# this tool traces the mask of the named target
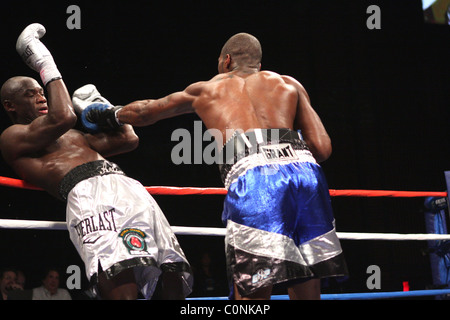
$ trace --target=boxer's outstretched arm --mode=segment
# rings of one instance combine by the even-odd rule
[[[184,92],[177,92],[163,98],[155,100],[142,100],[133,102],[125,106],[118,112],[117,117],[120,122],[130,124],[134,126],[145,126],[150,125],[160,120],[177,116],[183,114],[193,112],[189,97],[184,94]]]
[[[199,82],[189,86],[183,91],[176,92],[160,99],[152,100],[154,99],[142,100],[133,102],[123,107],[117,114],[117,118],[120,123],[130,124],[134,126],[145,126],[153,124],[160,120],[173,117],[184,114],[195,112],[193,105],[196,98],[198,98],[202,90],[203,84],[205,82]]]

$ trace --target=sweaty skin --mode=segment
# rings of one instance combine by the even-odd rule
[[[142,100],[133,102],[125,106],[118,113],[118,118],[120,122],[138,126],[147,126],[160,120],[187,113],[197,113],[208,129],[218,129],[222,134],[214,136],[217,142],[224,144],[227,138],[225,130],[230,129],[247,131],[257,128],[269,129],[278,128],[300,129],[304,139],[318,162],[326,160],[332,153],[331,141],[319,117],[312,107],[307,93],[303,86],[294,78],[287,76],[282,76],[274,72],[248,68],[240,68],[227,72],[230,68],[223,59],[219,58],[219,74],[210,80],[192,84],[184,90],[156,100]]]
[[[47,86],[49,101],[45,98],[42,87],[34,79],[25,77],[16,77],[9,87],[3,87],[2,93],[4,108],[12,117],[14,124],[6,129],[0,137],[0,147],[4,159],[16,172],[22,179],[44,189],[56,198],[60,198],[58,191],[59,182],[69,171],[77,166],[87,162],[103,159],[109,156],[129,151],[137,147],[138,139],[131,126],[123,126],[119,132],[112,134],[100,134],[94,135],[86,134],[72,128],[76,122],[76,116],[73,111],[71,99],[62,80],[51,81]]]
[[[119,131],[108,134],[103,133],[94,135],[87,134],[71,128],[76,124],[76,116],[73,111],[71,99],[62,80],[56,80],[47,84],[49,100],[45,98],[43,89],[34,79],[26,77],[15,77],[8,80],[3,86],[1,92],[3,106],[12,120],[14,124],[6,129],[0,136],[0,147],[4,159],[16,172],[23,180],[42,188],[55,197],[61,199],[58,191],[60,182],[69,171],[77,166],[91,161],[100,160],[105,157],[133,150],[138,146],[138,139],[131,126],[122,126]],[[99,289],[103,299],[136,299],[137,291],[133,269],[128,269],[111,279],[106,279],[104,271],[99,274]]]
[[[294,78],[267,71],[260,71],[261,63],[253,61],[246,63],[244,59],[235,59],[223,49],[218,60],[218,68],[219,74],[208,81],[199,82],[192,84],[182,91],[177,92],[160,99],[135,101],[125,106],[115,114],[119,122],[136,126],[145,126],[150,125],[160,120],[187,113],[195,113],[201,118],[207,129],[216,129],[211,131],[215,138],[217,144],[222,145],[228,140],[227,132],[238,130],[246,132],[257,128],[266,129],[287,128],[293,130],[301,130],[302,135],[315,159],[319,162],[325,161],[331,154],[332,150],[331,141],[318,115],[312,107],[307,93],[303,86]],[[288,288],[288,292],[291,299],[320,299],[320,279],[312,279],[303,283],[295,284]],[[241,297],[235,286],[235,298],[239,300],[244,299],[269,299],[272,291],[272,286],[267,286],[246,297]]]

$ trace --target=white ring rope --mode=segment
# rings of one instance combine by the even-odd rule
[[[337,232],[338,238],[345,240],[450,240],[450,234],[409,234],[387,233],[364,233],[342,232]],[[66,222],[46,221],[25,220],[5,219],[0,219],[0,229],[23,229],[46,230],[67,230],[67,226]],[[172,226],[173,233],[180,235],[214,236],[225,236],[226,228],[198,227],[186,227]]]

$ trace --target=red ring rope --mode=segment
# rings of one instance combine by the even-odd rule
[[[432,192],[410,191],[371,190],[360,190],[356,189],[340,190],[330,189],[330,196],[335,197],[340,196],[349,197],[353,196],[362,197],[446,197],[448,192]],[[148,192],[153,195],[225,195],[228,191],[224,188],[207,188],[185,187],[146,187]],[[22,180],[4,177],[0,177],[0,186],[4,186],[11,187],[34,190],[43,190]]]

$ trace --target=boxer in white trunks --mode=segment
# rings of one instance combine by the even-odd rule
[[[45,34],[45,28],[37,23],[27,26],[17,40],[16,49],[28,66],[38,72],[48,93],[48,101],[44,94],[44,90],[35,79],[27,77],[14,77],[6,81],[1,89],[1,101],[13,124],[0,135],[0,145],[3,158],[23,180],[42,188],[55,197],[67,202],[66,219],[71,239],[85,264],[87,277],[93,284],[101,299],[136,299],[140,290],[145,298],[151,298],[159,278],[162,279],[163,299],[183,299],[191,292],[193,280],[190,266],[159,206],[139,182],[126,176],[116,164],[106,161],[106,157],[130,151],[138,146],[138,138],[130,125],[126,125],[114,132],[94,134],[89,134],[73,129],[77,120],[72,101],[51,53],[39,39]],[[73,100],[78,99],[78,108],[82,108],[84,99],[106,101],[93,87],[77,90]]]

